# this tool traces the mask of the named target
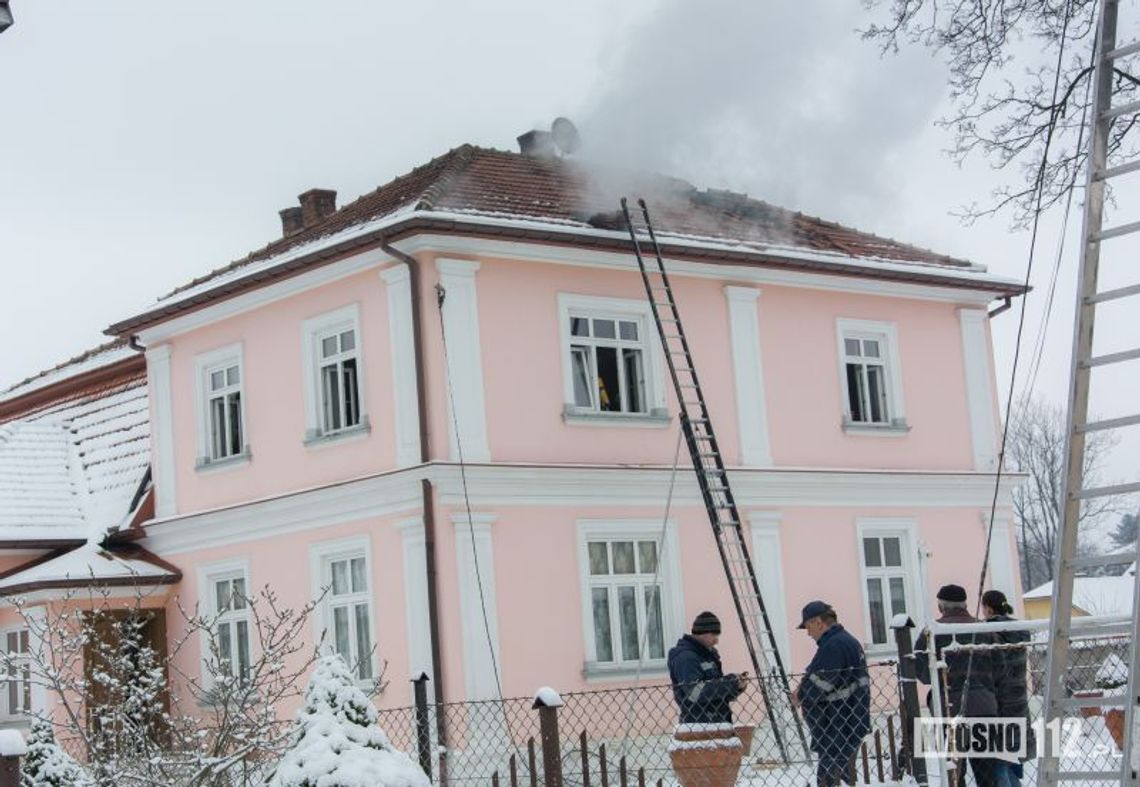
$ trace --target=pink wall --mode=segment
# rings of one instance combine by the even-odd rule
[[[171,372],[178,508],[181,513],[231,504],[350,478],[395,466],[393,400],[386,284],[371,270],[173,338]],[[359,304],[364,392],[362,396],[372,425],[369,435],[313,448],[304,444],[306,425],[302,364],[302,321],[354,303]],[[194,470],[197,453],[195,356],[240,341],[243,345],[246,434],[253,458],[247,465],[204,471]]]

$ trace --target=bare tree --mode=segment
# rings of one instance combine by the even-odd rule
[[[1014,490],[1012,501],[1022,554],[1023,582],[1027,588],[1052,578],[1062,515],[1062,488],[1064,476],[1066,420],[1062,409],[1039,399],[1032,399],[1015,406],[1010,426],[1006,454],[1012,469],[1026,474],[1026,481]],[[1116,438],[1109,432],[1089,433],[1086,442],[1084,476],[1086,486],[1098,486],[1106,455],[1115,444]],[[1110,497],[1086,501],[1081,507],[1081,524],[1086,533],[1103,518],[1119,510],[1120,498]],[[1097,550],[1099,544],[1087,539],[1078,546],[1085,551]]]
[[[944,55],[950,70],[951,112],[939,122],[955,135],[951,155],[959,162],[979,153],[997,168],[1015,170],[1019,174],[993,193],[990,204],[965,208],[964,217],[970,219],[1011,208],[1017,225],[1026,225],[1036,209],[1037,183],[1041,184],[1043,209],[1065,199],[1084,171],[1087,137],[1080,132],[1092,99],[1091,83],[1093,46],[1097,35],[1097,0],[980,0],[968,3],[933,0],[864,0],[865,5],[885,17],[864,29],[864,36],[879,43],[885,51],[894,51],[904,42],[920,43]],[[1126,113],[1113,120],[1108,147],[1110,159],[1118,161],[1133,157],[1138,150],[1133,129],[1139,115]],[[1114,87],[1116,105],[1135,100],[1140,81],[1135,74],[1136,58],[1116,60]]]
[[[301,697],[307,673],[317,657],[320,643],[312,641],[312,615],[320,599],[295,609],[283,606],[268,586],[250,598],[237,593],[229,602],[246,612],[250,648],[239,656],[235,644],[218,636],[222,613],[190,610],[175,602],[178,635],[166,639],[164,607],[140,588],[125,599],[106,586],[70,592],[61,600],[47,605],[11,599],[28,630],[29,652],[5,656],[5,672],[44,690],[54,711],[43,715],[54,724],[58,741],[87,766],[96,784],[156,787],[222,785],[247,782],[263,766],[274,762],[288,746],[290,729],[277,713]],[[382,670],[370,690],[378,694],[384,687]],[[193,645],[200,645],[200,657],[191,659]]]

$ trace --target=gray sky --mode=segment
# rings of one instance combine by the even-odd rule
[[[860,5],[811,0],[787,3],[580,0],[557,7],[528,0],[398,3],[207,0],[192,6],[137,0],[88,3],[12,0],[16,23],[0,40],[0,388],[102,342],[101,330],[174,287],[266,243],[281,233],[277,212],[310,186],[337,188],[342,203],[463,142],[513,149],[517,134],[566,114],[578,122],[592,158],[658,169],[704,186],[729,187],[778,204],[983,263],[999,274],[1020,278],[1025,270],[1028,236],[1008,231],[1007,215],[964,228],[949,211],[985,197],[1001,178],[980,160],[960,169],[940,153],[951,142],[932,122],[945,107],[945,72],[926,51],[883,59],[852,31],[866,20]],[[1076,246],[1069,243],[1036,390],[1058,403],[1066,397]],[[1031,355],[1061,221],[1052,215],[1043,225],[1024,350]],[[1106,415],[1126,414],[1140,371],[1113,372],[1093,406]],[[1098,330],[1098,351],[1124,349],[1140,341],[1127,308],[1118,308]],[[996,366],[1003,398],[1008,387],[1017,310],[996,320]],[[1133,433],[1116,450],[1114,474],[1135,478],[1140,439]],[[1116,282],[1123,274],[1110,253],[1104,276]]]

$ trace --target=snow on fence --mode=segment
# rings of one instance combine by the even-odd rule
[[[435,704],[380,711],[380,723],[394,743],[424,766],[436,785],[482,784],[491,787],[634,787],[677,784],[673,758],[679,748],[712,750],[729,746],[715,739],[727,736],[734,748],[739,735],[744,748],[734,780],[740,783],[794,787],[815,784],[815,761],[802,747],[794,725],[781,730],[784,746],[777,745],[763,696],[783,689],[781,680],[748,678],[740,695],[731,705],[733,724],[722,734],[717,724],[678,725],[678,708],[671,685],[660,683],[561,695],[562,706],[543,709],[532,697],[496,701]],[[903,726],[895,662],[870,666],[871,730],[863,739],[848,765],[852,779],[859,784],[891,783],[902,777]],[[803,676],[790,676],[790,685],[794,690]],[[805,723],[805,741],[812,738]],[[674,737],[696,739],[678,743]]]

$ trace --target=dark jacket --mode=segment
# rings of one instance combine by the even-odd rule
[[[719,654],[715,649],[707,647],[690,635],[686,633],[668,653],[668,665],[675,700],[680,710],[680,722],[684,724],[695,723],[723,723],[732,721],[730,703],[744,690],[736,674],[724,675]]]
[[[796,690],[812,739],[811,748],[821,756],[845,764],[870,729],[870,684],[864,652],[859,642],[839,624],[832,624],[817,641],[817,650]]]
[[[986,633],[977,634],[937,635],[934,642],[937,659],[946,661],[946,690],[943,714],[948,716],[995,717],[998,710],[994,685],[995,664],[999,672],[1004,662],[999,650],[952,650],[944,653],[943,650],[955,640],[961,645],[996,643],[995,635]],[[930,684],[928,642],[928,632],[923,632],[915,646],[915,659],[918,680],[926,684]],[[958,610],[940,617],[937,622],[952,623],[969,623],[978,621],[965,610]],[[928,694],[928,707],[934,707]],[[961,707],[964,695],[966,699],[965,708]]]
[[[1027,650],[1025,646],[1005,649],[1002,651],[1001,670],[994,675],[995,695],[999,716],[1028,718],[1028,689]],[[1011,645],[1024,644],[1030,642],[1030,633],[1026,631],[1004,631],[992,633],[995,640],[1002,644]],[[987,619],[988,622],[1002,622],[1014,620],[1009,615],[998,615]]]

